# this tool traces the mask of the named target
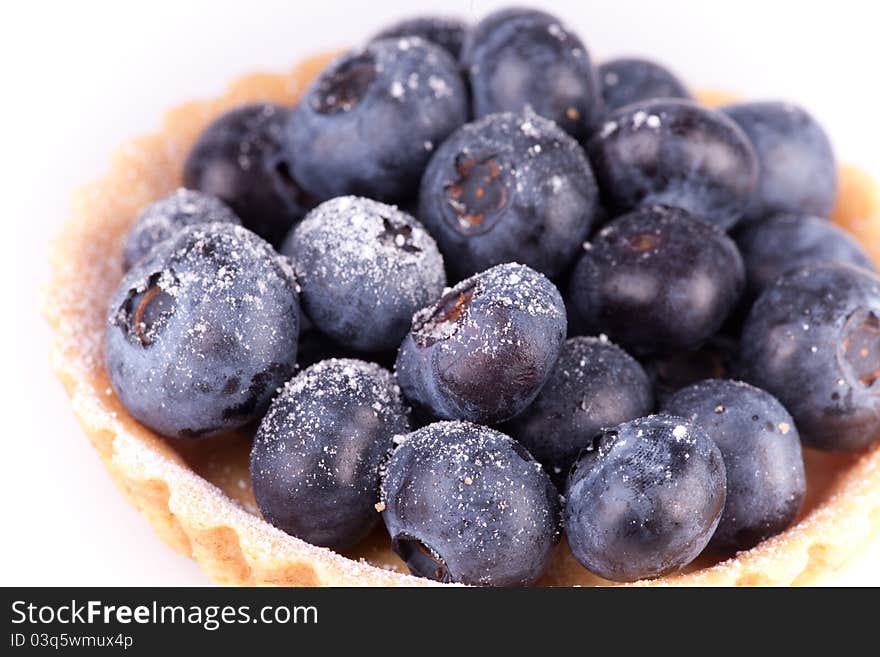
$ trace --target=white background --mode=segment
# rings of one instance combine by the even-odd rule
[[[452,0],[275,2],[183,0],[136,2],[3,3],[0,13],[0,220],[4,293],[15,295],[0,306],[2,429],[0,433],[0,498],[3,504],[0,534],[0,584],[164,585],[208,583],[196,564],[166,548],[114,488],[73,418],[59,383],[51,375],[47,361],[48,332],[38,313],[39,288],[47,281],[46,242],[65,219],[70,190],[104,172],[115,144],[156,127],[163,111],[181,101],[219,93],[230,79],[255,69],[283,69],[311,52],[358,42],[393,18],[429,10],[475,18],[504,3]],[[794,99],[809,108],[829,129],[841,159],[858,163],[880,176],[880,127],[877,70],[880,58],[875,2],[831,2],[583,0],[540,3],[576,28],[596,59],[621,54],[646,54],[666,63],[696,88],[709,85],[750,96]],[[880,585],[879,544],[831,581]]]

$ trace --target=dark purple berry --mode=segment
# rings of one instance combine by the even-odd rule
[[[447,292],[435,303],[414,314],[411,330],[399,350],[396,366],[397,375],[406,397],[440,419],[461,419],[487,424],[504,421],[522,411],[535,397],[551,373],[566,335],[565,308],[558,291],[547,278],[527,267],[515,263],[497,266],[462,282]]]
[[[758,162],[751,144],[740,128],[724,114],[704,108],[690,101],[677,99],[660,99],[631,104],[611,113],[589,141],[587,150],[604,197],[618,213],[639,207],[659,204],[679,207],[726,230],[732,228],[747,209],[758,182]]]
[[[175,235],[184,228],[191,225],[221,222],[225,223],[240,224],[240,219],[225,204],[215,197],[196,191],[180,188],[170,195],[152,203],[139,213],[127,235],[123,248],[123,266],[126,271],[149,252],[154,246]]]
[[[639,363],[621,349],[603,338],[576,337],[565,342],[550,377],[535,400],[523,412],[502,426],[503,430],[526,447],[535,458],[541,462],[554,480],[564,482],[571,466],[582,449],[592,444],[593,437],[603,428],[648,415],[653,410],[653,397],[650,381]]]
[[[405,561],[412,574],[442,582],[453,582],[484,586],[520,586],[535,582],[545,569],[560,535],[559,523],[560,507],[558,494],[546,473],[522,446],[498,431],[465,422],[438,422],[404,436],[386,467],[382,482],[383,519],[391,537],[393,550]]]
[[[255,499],[264,518],[273,525],[310,543],[340,550],[356,545],[379,520],[375,507],[379,497],[380,468],[391,450],[393,436],[410,431],[408,412],[392,375],[377,365],[358,360],[332,359],[313,365],[293,378],[273,402],[256,435],[251,452],[250,471]]]
[[[419,37],[444,49],[454,58],[458,59],[468,28],[466,21],[455,18],[436,16],[418,16],[397,22],[378,33],[371,41],[392,38]]]
[[[294,178],[289,154],[283,152],[283,129],[289,113],[288,109],[274,104],[264,103],[243,106],[223,114],[206,127],[197,140],[185,162],[183,174],[184,186],[219,198],[233,210],[245,226],[276,246],[313,203]]]
[[[474,116],[479,117],[500,112],[521,112],[528,108],[553,121],[576,139],[583,140],[602,115],[601,94],[595,71],[588,52],[582,41],[556,17],[540,11],[513,8],[495,12],[476,24],[468,34],[461,55],[462,66],[469,76]]]
[[[310,86],[291,115],[286,131],[293,174],[313,196],[322,201],[338,196],[357,195],[384,201],[403,201],[415,195],[423,171],[434,149],[450,134],[467,120],[467,99],[465,87],[455,62],[445,50],[419,37],[374,41],[363,48],[350,51],[330,64]]]
[[[781,401],[794,418],[804,444],[821,449],[837,451],[862,449],[880,437],[880,279],[872,272],[849,265],[815,265],[788,272],[767,287],[752,307],[743,329],[739,377],[766,390]]]
[[[604,62],[596,70],[601,87],[603,100],[606,112],[612,112],[629,104],[661,98],[673,98],[690,99],[691,95],[683,83],[670,71],[653,61],[637,58],[620,58]]]
[[[700,382],[679,391],[663,405],[663,412],[685,418],[704,429],[721,451],[724,460],[727,480],[727,494],[723,513],[710,545],[725,551],[745,550],[785,530],[794,520],[806,494],[806,479],[799,435],[792,418],[779,401],[767,392],[741,382],[720,379]]]
[[[645,355],[695,349],[716,333],[738,300],[744,284],[743,264],[734,242],[716,226],[696,219],[683,210],[653,205],[620,217],[604,227],[587,246],[572,275],[569,290],[569,300],[572,311],[578,315],[578,324],[589,334],[604,333],[632,353]]]
[[[839,227],[823,218],[801,215],[782,214],[769,217],[764,220],[749,224],[737,234],[736,239],[746,267],[747,285],[747,298],[751,302],[768,286],[787,271],[803,266],[819,264],[851,264],[870,270],[874,269],[871,259],[854,238]]]
[[[577,560],[590,571],[609,580],[626,582],[655,577],[679,570],[696,558],[709,542],[719,522],[725,502],[725,468],[721,452],[703,429],[683,419],[665,415],[656,415],[625,423],[605,430],[597,437],[592,448],[583,452],[572,470],[566,495],[565,528],[568,544]]]
[[[757,220],[778,213],[793,213],[829,217],[837,196],[837,165],[829,138],[818,122],[803,109],[790,103],[776,102],[751,102],[725,106],[719,110],[730,117],[747,135],[757,155],[760,173],[757,188],[748,209],[745,220]]]
[[[409,329],[413,313],[438,297],[446,285],[443,260],[433,239],[415,219],[394,207],[367,199],[355,197],[339,197],[321,204],[307,215],[285,241],[281,251],[293,260],[301,288],[302,305],[312,324],[339,344],[360,351],[384,351],[397,349]]]
[[[296,364],[299,315],[297,284],[289,261],[275,252],[269,244],[241,226],[225,223],[192,225],[156,247],[126,274],[110,302],[103,358],[112,385],[129,414],[160,434],[175,437],[200,437],[237,429],[262,415],[279,386],[293,374]]]
[[[419,216],[438,241],[451,271],[459,279],[504,262],[521,262],[553,278],[572,261],[596,220],[598,212],[598,191],[586,156],[578,143],[551,122],[532,113],[519,114],[495,114],[460,128],[440,148],[431,160],[421,183]]]

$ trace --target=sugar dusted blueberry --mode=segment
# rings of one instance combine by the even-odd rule
[[[809,266],[788,272],[767,287],[752,307],[743,330],[738,377],[766,390],[781,401],[793,417],[805,445],[831,451],[858,450],[880,439],[880,283],[880,278],[867,270],[849,265],[838,264]]]
[[[277,246],[293,224],[301,218],[313,202],[292,176],[289,153],[283,152],[283,130],[289,111],[282,106],[268,103],[260,103],[243,106],[229,111],[217,118],[204,129],[190,152],[184,165],[183,178],[184,186],[217,197],[233,209],[245,226]]]
[[[261,416],[278,388],[295,370],[299,324],[297,284],[289,262],[275,252],[269,244],[241,226],[225,223],[190,226],[162,243],[131,268],[121,282],[110,302],[104,344],[104,363],[114,390],[132,417],[161,434],[176,437],[199,437],[236,429]]]
[[[142,258],[157,244],[175,235],[188,225],[220,222],[224,223],[241,224],[240,220],[230,208],[217,198],[197,191],[180,188],[170,195],[152,203],[139,213],[130,229],[123,246],[123,264],[125,271]]]
[[[419,37],[444,49],[454,58],[458,59],[468,27],[467,23],[460,19],[443,16],[417,16],[397,22],[380,31],[372,40],[407,37]]]
[[[527,448],[534,457],[541,462],[554,480],[564,482],[570,468],[582,449],[589,446],[600,429],[647,415],[653,410],[653,398],[650,380],[638,362],[621,349],[606,339],[589,337],[576,337],[565,341],[552,373],[536,398],[522,413],[503,425],[502,429]]]
[[[521,112],[528,107],[555,123],[578,140],[584,139],[601,115],[601,95],[595,71],[588,52],[582,41],[556,17],[541,11],[514,8],[494,12],[475,25],[468,34],[461,52],[461,63],[469,78],[474,116],[479,117],[500,112]]]
[[[691,99],[691,94],[682,82],[670,71],[661,65],[650,60],[638,58],[619,58],[604,62],[596,69],[601,88],[605,111],[611,112],[630,104],[660,98],[674,98]]]
[[[799,434],[792,418],[779,401],[765,391],[738,381],[719,379],[700,382],[679,391],[662,406],[665,413],[682,417],[703,428],[721,451],[725,465],[727,488],[726,500],[721,519],[710,544],[724,551],[745,550],[786,529],[794,520],[806,494],[806,482]]]
[[[357,544],[380,519],[375,507],[379,497],[380,469],[392,447],[392,437],[410,431],[408,412],[392,375],[377,365],[354,359],[332,359],[320,362],[304,370],[289,382],[272,404],[258,430],[251,450],[250,473],[255,498],[264,518],[273,525],[310,543],[342,550]]]
[[[735,236],[746,267],[748,300],[753,301],[759,293],[785,272],[799,267],[816,264],[850,264],[873,270],[871,259],[855,239],[839,227],[825,219],[806,215],[780,214],[747,225]]]
[[[350,51],[330,64],[310,86],[291,115],[286,132],[294,177],[318,200],[350,194],[365,196],[383,201],[402,201],[414,195],[423,171],[434,149],[467,119],[467,94],[456,63],[444,49],[416,37],[376,40],[363,48]]]
[[[716,333],[738,300],[744,285],[743,264],[734,242],[716,226],[700,220],[677,208],[654,206],[641,209],[618,218],[605,226],[587,246],[572,274],[568,295],[571,309],[577,316],[579,326],[590,334],[605,333],[630,352],[641,356],[695,349]]]
[[[597,437],[592,448],[584,451],[572,469],[566,496],[565,529],[569,546],[576,559],[590,571],[609,580],[626,582],[655,577],[679,570],[696,558],[709,542],[719,522],[725,502],[725,468],[721,452],[703,429],[683,419],[666,415],[653,415],[606,429]]]
[[[602,193],[616,212],[625,212],[637,207],[658,204],[680,207],[726,230],[732,228],[747,209],[758,182],[758,161],[751,144],[741,129],[723,113],[701,107],[690,101],[678,99],[656,99],[628,105],[610,114],[588,142],[587,149]]]
[[[559,291],[544,276],[523,265],[506,264],[497,266],[462,282],[444,294],[439,300],[417,312],[413,318],[411,330],[402,343],[396,362],[397,375],[405,396],[440,419],[460,419],[487,424],[504,421],[522,411],[535,397],[551,373],[566,335],[566,313]]]
[[[758,159],[760,173],[756,190],[746,216],[746,220],[756,220],[778,213],[796,213],[827,217],[833,209],[837,194],[837,165],[829,138],[819,123],[801,107],[790,103],[767,101],[728,105],[719,109],[742,129],[751,141]]]
[[[461,278],[505,262],[521,262],[553,278],[572,261],[599,215],[597,188],[589,163],[578,143],[549,121],[529,112],[518,114],[495,114],[459,128],[434,154],[422,179],[420,193],[419,216],[438,241],[452,273]]]
[[[520,586],[534,582],[544,572],[559,536],[560,501],[550,478],[525,449],[507,436],[489,428],[464,422],[438,422],[405,436],[386,466],[382,482],[383,519],[391,537],[393,549],[406,563],[413,574],[435,580],[485,586]]]
[[[293,259],[301,287],[303,309],[316,327],[342,345],[361,351],[396,350],[409,328],[413,313],[439,296],[446,285],[443,260],[434,241],[418,221],[394,207],[360,197],[338,197],[320,205],[309,213],[285,241],[281,251]]]

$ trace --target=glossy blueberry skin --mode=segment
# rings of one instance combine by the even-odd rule
[[[262,415],[278,387],[292,375],[296,364],[299,315],[297,284],[288,260],[278,255],[267,242],[240,226],[224,223],[189,226],[153,249],[147,257],[135,264],[122,280],[109,305],[104,346],[104,361],[112,387],[131,416],[162,435],[185,438],[207,436],[239,428]]]
[[[464,422],[438,422],[407,435],[387,463],[382,482],[383,519],[391,537],[393,550],[406,562],[412,574],[440,581],[483,586],[522,586],[536,581],[546,567],[559,536],[560,503],[558,494],[546,473],[523,447],[504,434],[486,427]]]
[[[529,107],[542,116],[553,121],[577,140],[583,140],[602,115],[601,94],[595,70],[586,47],[558,18],[540,11],[514,8],[494,12],[475,25],[466,37],[460,60],[470,82],[473,113],[475,117],[501,112],[520,112]]]
[[[544,467],[554,480],[563,486],[569,470],[582,449],[589,446],[597,433],[603,428],[612,426],[650,414],[653,409],[653,396],[650,380],[639,363],[624,351],[605,339],[589,337],[574,337],[565,342],[550,377],[535,400],[525,411],[500,427],[525,447]]]
[[[445,50],[419,37],[375,41],[360,49],[353,50],[337,59],[321,72],[291,114],[286,130],[288,152],[292,154],[294,177],[318,200],[353,194],[387,202],[402,201],[414,195],[423,171],[434,149],[450,134],[468,119],[466,90],[456,63]]]
[[[695,349],[717,332],[725,318],[737,302],[744,286],[744,271],[741,258],[733,241],[715,226],[697,219],[680,209],[655,206],[638,210],[618,218],[599,231],[581,257],[572,274],[568,292],[571,311],[577,314],[579,326],[589,334],[605,333],[629,352],[640,356]]]
[[[157,244],[175,235],[186,226],[219,222],[223,223],[240,224],[240,219],[221,201],[214,197],[197,191],[180,188],[173,193],[151,204],[139,213],[127,235],[123,247],[123,266],[126,271],[142,258]]]
[[[320,205],[310,212],[291,233],[280,250],[293,260],[301,288],[302,305],[311,322],[321,331],[343,346],[360,351],[396,350],[409,329],[413,313],[438,297],[446,286],[443,260],[434,241],[417,220],[394,207],[360,197],[338,197]]]
[[[672,98],[691,99],[692,97],[685,85],[670,71],[656,62],[639,58],[619,58],[604,62],[596,68],[606,113],[611,112],[630,104],[660,98]]]
[[[806,479],[799,435],[792,418],[779,401],[765,391],[738,381],[719,379],[700,382],[679,391],[663,405],[663,412],[682,417],[703,428],[721,451],[725,465],[727,489],[725,508],[709,546],[728,552],[749,549],[760,542],[785,530],[794,520],[806,494]]]
[[[646,372],[652,381],[655,398],[658,404],[662,404],[672,395],[683,388],[707,379],[728,378],[734,370],[739,348],[738,340],[719,333],[695,350],[674,352],[646,359],[643,363]]]
[[[658,204],[680,207],[726,230],[732,228],[747,209],[758,182],[758,161],[751,144],[743,131],[724,114],[682,99],[656,99],[626,106],[608,115],[604,123],[593,135],[586,147],[604,198],[618,214],[642,206]]]
[[[553,278],[571,263],[599,215],[598,190],[589,163],[581,147],[570,137],[551,122],[532,113],[514,114],[493,114],[460,128],[438,150],[429,163],[421,182],[419,216],[438,241],[452,274],[459,279],[504,262],[521,262]]]
[[[487,424],[502,422],[516,415],[532,402],[551,373],[566,336],[566,317],[564,305],[558,290],[542,275],[522,265],[506,264],[497,266],[462,282],[447,292],[438,301],[414,314],[411,330],[402,343],[396,362],[397,376],[406,397],[439,419],[458,419]]]
[[[231,208],[245,226],[276,246],[313,203],[292,176],[289,156],[283,152],[283,130],[290,110],[279,105],[261,103],[242,106],[223,114],[204,129],[190,152],[184,165],[183,186],[217,197]]]
[[[746,220],[755,220],[779,213],[793,213],[829,217],[837,196],[837,165],[830,141],[824,130],[811,115],[796,105],[780,102],[752,102],[725,106],[719,109],[739,125],[751,141],[758,159],[760,172],[758,186],[746,216]]]
[[[873,271],[874,267],[869,256],[853,237],[839,227],[822,218],[805,215],[780,214],[747,225],[735,235],[746,268],[747,284],[747,297],[750,301],[755,299],[759,293],[785,272],[803,266],[827,263],[851,264]]]
[[[606,430],[596,438],[593,448],[582,453],[572,470],[566,495],[565,528],[568,543],[575,558],[592,573],[613,581],[626,582],[655,577],[681,569],[699,555],[709,542],[719,522],[725,502],[725,468],[721,452],[703,429],[680,418],[664,415],[655,415],[628,422]]]
[[[391,373],[374,364],[352,359],[330,359],[307,368],[290,381],[272,403],[256,434],[250,456],[250,472],[254,495],[263,517],[274,526],[313,544],[343,550],[356,545],[375,525],[379,518],[375,505],[379,498],[380,468],[393,447],[392,436],[409,433],[411,427],[407,408]]]
[[[858,450],[880,438],[880,384],[876,380],[880,367],[880,279],[874,273],[849,265],[811,265],[788,272],[767,287],[752,307],[743,330],[739,377],[769,392],[781,401],[793,417],[805,445],[828,451]]]
[[[459,19],[443,16],[418,16],[399,21],[385,28],[372,38],[372,41],[391,38],[412,37],[419,37],[446,50],[454,59],[458,59],[468,28],[467,22]]]

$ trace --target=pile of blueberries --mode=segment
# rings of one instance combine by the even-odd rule
[[[699,105],[673,73],[646,59],[616,59],[595,67],[583,42],[556,17],[536,10],[510,9],[491,14],[472,27],[450,19],[420,18],[399,23],[327,65],[293,108],[264,103],[244,106],[220,116],[200,135],[185,164],[182,189],[142,211],[123,245],[126,274],[109,306],[104,362],[117,395],[134,418],[167,437],[200,438],[237,430],[255,431],[250,467],[254,496],[267,522],[310,543],[348,551],[383,519],[394,548],[414,574],[442,581],[501,586],[527,584],[539,579],[564,531],[571,552],[588,570],[610,580],[631,581],[680,570],[706,550],[718,557],[751,547],[791,525],[807,490],[801,444],[821,450],[862,450],[880,435],[880,281],[862,247],[828,220],[836,195],[836,164],[826,133],[805,110],[782,102],[741,103],[714,110]]]

